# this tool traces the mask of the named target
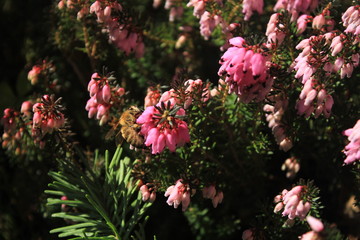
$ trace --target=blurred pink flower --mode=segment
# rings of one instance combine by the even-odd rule
[[[313,1],[305,0],[278,0],[275,6],[274,7],[274,11],[277,11],[281,9],[284,9],[291,13],[291,21],[295,21],[301,13],[307,14],[314,10],[317,6],[318,4],[318,0],[311,0]]]
[[[323,223],[318,219],[315,218],[311,216],[307,216],[306,219],[308,223],[313,231],[310,231],[306,233],[299,237],[302,240],[318,240],[322,239],[319,235],[319,233],[323,231],[324,227]]]
[[[297,29],[298,27],[297,34],[299,35],[303,33],[306,29],[308,23],[312,21],[312,16],[305,14],[301,15],[297,20]]]
[[[348,137],[349,143],[345,146],[344,153],[346,155],[346,159],[344,161],[345,164],[350,164],[355,162],[355,161],[360,159],[360,120],[358,120],[354,127],[346,130],[342,133]]]
[[[147,108],[147,107],[156,105],[159,101],[160,97],[160,90],[156,87],[148,87],[147,92],[147,94],[144,101],[144,107]]]
[[[34,65],[30,71],[29,70],[28,76],[28,80],[32,83],[30,84],[35,85],[38,81],[38,79],[40,74],[43,69],[41,66],[37,65],[35,65],[35,67]]]
[[[263,10],[263,6],[264,4],[263,0],[244,0],[243,3],[243,8],[242,13],[245,14],[244,20],[247,21],[249,20],[255,10],[258,14],[262,14]]]
[[[320,232],[323,231],[324,227],[323,223],[318,219],[309,215],[309,216],[306,217],[306,219],[310,226],[312,230],[316,232]]]

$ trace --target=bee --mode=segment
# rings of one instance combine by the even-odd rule
[[[137,148],[143,148],[144,146],[144,141],[143,137],[139,134],[140,129],[140,125],[136,124],[136,120],[142,112],[140,109],[135,106],[131,106],[128,110],[124,111],[120,117],[119,120],[108,133],[105,138],[107,139],[111,138],[120,124],[121,128],[119,132],[117,133],[115,138],[118,139],[118,137],[121,133],[122,138],[127,142],[133,146]]]

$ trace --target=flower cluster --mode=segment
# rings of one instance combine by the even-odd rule
[[[330,117],[332,107],[334,102],[332,97],[325,89],[321,89],[321,85],[319,85],[317,80],[310,78],[310,80],[306,81],[302,90],[299,97],[299,100],[296,105],[297,110],[299,115],[305,115],[305,117],[309,117],[313,112],[316,119],[318,117],[322,114],[327,118]]]
[[[307,215],[311,208],[311,203],[308,201],[304,202],[303,197],[304,192],[306,187],[304,186],[296,186],[289,191],[285,189],[282,192],[282,194],[278,195],[274,198],[274,202],[277,203],[274,209],[275,214],[284,208],[284,210],[282,213],[283,216],[288,216],[288,219],[291,220],[295,219],[295,217],[297,217],[301,220],[305,219],[306,215]]]
[[[301,34],[306,30],[307,26],[308,23],[312,22],[313,18],[311,15],[303,14],[297,19],[297,25],[296,23],[297,29],[297,35],[300,35]]]
[[[244,20],[247,21],[249,20],[255,10],[258,14],[262,14],[263,12],[263,6],[264,4],[263,0],[244,0],[243,3],[243,8],[242,12],[245,16],[244,15]]]
[[[28,73],[28,80],[32,83],[30,84],[35,85],[37,83],[38,83],[39,76],[41,73],[43,69],[42,66],[38,65],[34,65],[30,71]]]
[[[181,19],[184,10],[181,4],[181,1],[167,0],[166,0],[164,8],[168,10],[170,9],[169,16],[169,21],[172,22],[176,20],[174,19]],[[162,1],[163,0],[154,0],[153,2],[153,6],[154,8],[158,8],[160,5]]]
[[[346,130],[342,133],[348,137],[349,142],[345,147],[344,154],[345,152],[346,158],[344,161],[345,164],[350,164],[355,162],[355,161],[360,159],[360,120],[358,120],[354,127]]]
[[[2,147],[7,149],[10,150],[15,150],[15,154],[19,154],[26,149],[21,149],[20,146],[19,142],[21,139],[23,134],[24,128],[20,127],[20,128],[17,127],[17,123],[19,120],[19,112],[9,108],[4,109],[4,114],[1,120],[1,122],[4,127],[4,132],[2,136]]]
[[[302,240],[319,240],[323,239],[320,235],[320,233],[324,230],[324,226],[322,222],[320,220],[313,217],[309,215],[309,216],[306,217],[306,219],[312,230],[313,231],[308,232],[304,234],[299,238]]]
[[[333,30],[335,23],[335,21],[334,20],[330,18],[330,11],[327,9],[329,8],[325,8],[320,14],[314,17],[312,24],[312,28],[315,29],[321,30],[325,32],[328,32]]]
[[[274,79],[269,75],[269,68],[265,54],[259,46],[255,45],[253,46],[247,45],[244,39],[240,37],[230,39],[229,41],[232,46],[224,53],[219,62],[222,65],[218,72],[218,76],[225,76],[225,81],[229,87],[229,93],[236,93],[239,99],[244,102],[248,103],[253,100],[259,101],[263,100],[270,90]]]
[[[233,31],[238,25],[239,24],[231,23],[227,23],[219,13],[218,11],[215,15],[215,13],[213,13],[206,11],[206,0],[190,0],[188,4],[187,3],[187,7],[194,7],[193,14],[196,17],[200,19],[200,34],[205,38],[203,39],[208,40],[214,30],[216,26],[220,26],[224,35],[226,39],[229,39],[233,37],[232,33],[230,32]],[[222,0],[217,0],[216,3],[219,7],[223,6]],[[227,46],[228,45],[226,45],[221,48],[226,50]]]
[[[57,90],[60,86],[57,86],[57,79],[52,76],[55,72],[55,68],[52,62],[44,60],[43,59],[42,64],[37,64],[32,67],[32,68],[28,73],[27,77],[31,84],[34,85],[41,83],[45,83],[45,85],[53,90]]]
[[[184,108],[186,109],[191,105],[193,101],[200,100],[198,101],[204,102],[208,101],[210,97],[209,88],[209,84],[205,84],[201,79],[195,79],[197,80],[188,79],[184,84],[186,88],[185,91],[185,95],[186,95],[184,103]]]
[[[310,38],[302,40],[295,48],[299,50],[302,49],[302,51],[297,57],[294,62],[295,65],[294,68],[297,71],[295,77],[299,79],[302,78],[302,83],[305,84],[309,80],[319,67],[324,66],[328,61],[328,56],[325,54],[320,52],[319,47],[323,47],[324,45],[328,45],[330,41],[331,33],[326,35],[312,36]]]
[[[204,14],[206,6],[206,1],[202,0],[191,0],[187,3],[187,7],[194,7],[193,14],[195,17],[200,18]]]
[[[160,92],[159,87],[148,87],[147,90],[147,94],[144,101],[144,107],[147,108],[147,107],[156,105],[159,101],[161,95]]]
[[[224,196],[222,191],[216,191],[215,185],[209,185],[211,186],[204,187],[202,192],[203,194],[203,198],[207,199],[211,199],[212,201],[213,207],[216,208],[219,203],[222,203]]]
[[[31,118],[33,113],[32,112],[33,103],[30,101],[24,101],[21,106],[21,108],[20,112],[29,119]]]
[[[156,198],[156,192],[154,188],[150,187],[146,184],[145,184],[140,187],[140,191],[142,195],[142,199],[143,201],[147,201],[149,200],[150,202],[154,202]]]
[[[292,158],[287,158],[281,168],[284,171],[286,171],[286,177],[292,179],[294,178],[300,169],[300,165],[298,160],[294,157],[290,157]]]
[[[342,80],[345,76],[349,78],[351,77],[354,67],[358,67],[360,55],[356,52],[350,54],[344,50],[351,48],[351,45],[356,44],[357,38],[354,39],[342,33],[341,34],[333,37],[330,46],[331,56],[335,56],[337,57],[333,64],[329,64],[328,68],[334,72],[339,72]]]
[[[288,100],[283,98],[279,95],[275,95],[270,97],[275,103],[275,105],[273,106],[269,104],[264,105],[263,110],[267,113],[265,114],[268,124],[269,128],[271,128],[276,141],[279,146],[280,149],[286,152],[287,151],[291,149],[293,145],[292,141],[286,134],[286,126],[283,122],[283,117],[284,113],[288,106]]]
[[[175,105],[169,100],[166,104],[163,102],[158,103],[156,106],[150,106],[146,108],[144,112],[140,115],[136,121],[139,124],[141,124],[140,134],[144,136],[145,140],[145,146],[152,146],[152,154],[161,153],[166,146],[172,152],[176,151],[176,147],[182,147],[185,143],[190,142],[189,130],[186,122],[181,119],[185,117],[185,110],[180,107]]]
[[[348,8],[342,16],[342,18],[343,26],[346,27],[345,33],[352,33],[356,35],[359,35],[360,33],[360,5],[355,5],[357,6],[352,6]]]
[[[109,115],[111,104],[110,105],[111,94],[111,90],[107,78],[102,78],[98,73],[94,73],[92,76],[90,81],[88,85],[88,89],[91,98],[88,100],[85,108],[88,112],[88,117],[91,118],[95,116],[100,122],[101,126],[109,120]]]
[[[308,13],[312,11],[316,8],[318,4],[318,0],[314,0],[310,1],[306,0],[278,0],[275,6],[274,7],[274,11],[279,11],[280,9],[284,9],[291,13],[291,20],[294,21],[297,19],[301,12],[302,13]]]
[[[190,203],[191,190],[188,184],[184,184],[182,179],[178,179],[180,180],[177,180],[176,184],[169,187],[167,189],[164,196],[168,198],[167,202],[169,206],[173,205],[175,209],[176,208],[181,204],[182,204],[182,211],[186,211]]]
[[[110,81],[114,78],[110,77],[102,77],[97,73],[92,74],[90,82],[88,84],[88,90],[90,95],[90,99],[88,100],[85,108],[88,112],[88,117],[91,118],[95,116],[100,121],[100,125],[102,125],[108,121],[110,117],[110,109],[113,103],[115,97],[120,97],[125,94],[125,90],[119,87],[111,88]]]
[[[304,49],[295,60],[295,64],[294,69],[297,70],[295,77],[298,78],[302,78],[303,88],[296,106],[299,115],[305,114],[305,117],[309,117],[314,111],[316,118],[321,114],[328,118],[331,113],[331,109],[334,102],[332,96],[328,94],[325,88],[325,85],[320,82],[316,78],[315,73],[320,70],[325,72],[328,77],[330,74],[338,64],[333,65],[329,60],[329,56],[323,53],[319,48],[329,44],[334,35],[331,33],[323,35],[313,36],[300,42],[296,48],[299,49]],[[315,99],[317,100],[315,104]]]
[[[139,32],[133,31],[132,26],[127,23],[119,23],[118,17],[112,16],[118,14],[122,11],[122,7],[119,3],[115,2],[100,1],[96,0],[90,7],[90,13],[95,13],[97,17],[97,22],[103,24],[103,31],[108,33],[110,41],[118,48],[123,51],[128,55],[132,52],[135,52],[135,57],[142,57],[144,53],[144,44],[141,36]]]
[[[40,144],[40,146],[44,146],[44,142],[42,140],[47,133],[51,133],[55,130],[59,129],[65,125],[65,118],[62,112],[65,109],[59,104],[61,99],[61,98],[55,100],[54,96],[44,95],[41,99],[41,103],[35,103],[33,106],[33,113],[34,111],[33,117],[32,134],[35,143]]]
[[[265,35],[267,36],[267,47],[271,48],[271,47],[280,45],[283,41],[286,35],[285,32],[285,26],[281,23],[280,19],[283,17],[283,13],[275,13],[273,14],[272,14],[268,23]]]

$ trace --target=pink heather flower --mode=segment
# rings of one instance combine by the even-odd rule
[[[342,16],[342,18],[343,26],[346,27],[345,33],[358,33],[360,29],[360,10],[359,5],[355,5],[357,6],[352,6],[348,8]]]
[[[247,21],[249,20],[252,15],[254,11],[258,12],[258,14],[262,14],[263,12],[263,4],[264,6],[263,0],[244,0],[243,3],[243,8],[242,13],[245,15],[244,20]]]
[[[181,34],[177,40],[175,46],[176,49],[180,49],[185,43],[187,39],[187,36],[185,34]]]
[[[59,99],[57,100],[54,99],[54,96],[44,95],[41,100],[41,103],[37,103],[33,105],[33,113],[34,111],[33,117],[32,136],[34,137],[34,141],[39,144],[43,138],[47,133],[51,133],[55,130],[59,129],[65,125],[65,120],[64,115],[60,112],[64,109],[59,104]]]
[[[213,207],[216,208],[219,203],[222,203],[224,196],[222,191],[216,191],[215,185],[209,185],[211,186],[204,187],[203,190],[203,197],[207,199],[211,199],[213,204]]]
[[[288,191],[284,189],[282,194],[275,197],[274,202],[278,204],[275,207],[274,212],[278,212],[284,209],[282,213],[283,216],[288,216],[288,219],[292,220],[296,217],[297,217],[301,220],[305,219],[305,218],[311,207],[311,206],[310,202],[303,202],[302,197],[304,186],[297,186]]]
[[[192,7],[190,6],[194,7],[193,14],[195,16],[198,18],[199,18],[204,14],[206,5],[205,0],[190,0],[188,4],[187,2],[187,7]]]
[[[172,7],[170,10],[169,16],[169,20],[170,22],[174,22],[176,18],[177,20],[181,19],[184,10],[182,6],[177,6],[179,7]]]
[[[160,97],[160,90],[156,87],[148,87],[147,92],[147,94],[144,101],[144,107],[147,108],[147,107],[156,105],[159,101]]]
[[[57,5],[58,9],[60,9],[60,10],[64,8],[66,3],[66,1],[64,0],[60,0],[58,4]]]
[[[241,37],[231,39],[229,41],[232,46],[223,55],[219,62],[221,66],[218,72],[218,76],[225,76],[225,81],[229,87],[229,93],[236,93],[238,96],[240,101],[247,103],[254,99],[260,101],[264,99],[268,92],[269,92],[273,82],[273,78],[268,73],[268,68],[266,57],[257,46],[248,46]]]
[[[300,169],[300,165],[298,161],[295,157],[291,157],[291,158],[286,159],[284,163],[281,168],[284,172],[286,169],[286,177],[291,179],[295,177],[297,173]]]
[[[210,96],[209,89],[209,84],[205,84],[201,79],[194,80],[190,79],[183,84],[187,87],[185,91],[186,97],[185,96],[184,108],[186,109],[191,105],[194,100],[199,100],[203,102],[204,102],[208,101]]]
[[[62,211],[66,211],[68,207],[66,204],[61,204],[61,209]],[[68,200],[67,196],[63,196],[62,195],[61,200],[65,201]]]
[[[150,202],[154,202],[156,198],[156,192],[154,188],[150,187],[150,188],[145,184],[140,187],[140,191],[142,195],[142,199],[144,202],[149,200]]]
[[[292,16],[291,21],[295,21],[301,13],[307,14],[314,10],[317,6],[318,4],[318,0],[311,0],[313,1],[305,0],[278,0],[275,6],[274,7],[274,11],[277,11],[281,9],[284,9],[291,13]]]
[[[342,41],[345,36],[342,33],[341,35],[334,37],[332,40],[330,47],[332,50],[331,56],[332,54],[332,56],[336,56],[342,49],[343,48],[343,44]]]
[[[349,143],[345,146],[344,153],[346,155],[346,159],[344,161],[345,164],[350,164],[355,162],[355,161],[360,159],[360,120],[358,120],[354,127],[346,130],[342,133],[348,137]]]
[[[318,235],[317,233],[313,231],[310,231],[306,233],[299,237],[300,239],[301,240],[318,240],[319,238],[318,239]]]
[[[203,190],[203,198],[209,199],[213,199],[214,198],[216,194],[216,190],[215,185],[211,185],[207,187],[204,187]]]
[[[219,16],[215,15],[213,16],[207,11],[205,11],[201,17],[200,20],[200,34],[205,38],[203,39],[208,40],[215,28],[219,23]]]
[[[224,89],[225,91],[224,87],[226,84],[224,80],[220,79],[219,78],[218,86],[210,90],[210,96],[213,97],[214,97],[220,94],[220,91],[221,93]]]
[[[313,217],[309,215],[309,216],[306,217],[307,222],[308,222],[312,230],[316,232],[320,232],[323,231],[324,227],[323,223],[320,220]]]
[[[180,105],[181,103],[179,99],[177,98],[179,97],[174,89],[170,89],[169,91],[165,91],[160,97],[159,101],[157,102],[160,103],[162,102],[167,103],[169,100],[171,103],[171,105],[177,104]]]
[[[142,199],[143,201],[147,201],[149,199],[150,195],[150,191],[149,191],[147,186],[146,185],[142,185],[140,188],[141,193],[142,195]]]
[[[321,28],[325,25],[326,21],[325,17],[323,13],[320,14],[314,17],[312,25],[313,30],[314,29],[323,29]]]
[[[279,146],[280,149],[286,152],[287,151],[291,149],[293,145],[291,139],[290,140],[286,134],[286,126],[283,122],[282,118],[284,113],[287,108],[288,104],[288,100],[283,97],[279,95],[275,95],[270,97],[273,102],[274,100],[275,104],[274,106],[268,104],[264,105],[263,110],[266,112],[265,117],[266,115],[266,120],[268,123],[269,128],[271,128],[276,141]]]
[[[330,44],[330,39],[328,39],[326,35],[321,35],[317,36],[312,36],[308,39],[302,40],[296,47],[296,49],[303,49],[302,51],[295,60],[294,63],[295,64],[294,69],[297,71],[295,77],[298,78],[302,78],[302,83],[305,84],[316,71],[317,70],[316,66],[318,66],[321,62],[325,63],[328,62],[328,58],[329,57],[325,56],[321,59],[317,58],[316,59],[313,57],[315,53],[314,46],[321,44],[323,40],[326,40],[326,44]],[[334,37],[331,33],[329,37]]]
[[[88,112],[88,117],[92,119],[95,115],[101,125],[105,124],[109,120],[110,116],[110,109],[113,103],[114,98],[122,97],[125,93],[125,90],[122,88],[111,88],[109,82],[109,78],[100,76],[98,73],[94,73],[91,77],[88,87],[89,94],[91,98],[88,100],[85,108]]]
[[[318,240],[322,239],[319,235],[319,233],[323,231],[324,227],[322,222],[319,220],[311,216],[307,216],[306,219],[310,226],[313,231],[310,231],[304,234],[299,238],[302,240]]]
[[[215,196],[212,200],[213,207],[216,208],[219,203],[222,203],[224,197],[223,192],[219,191],[221,192],[217,192]]]
[[[4,113],[2,118],[1,121],[1,122],[4,126],[5,133],[6,132],[10,132],[15,130],[16,128],[16,123],[15,118],[18,114],[17,112],[12,109],[8,108],[6,108],[3,113]]]
[[[253,230],[249,229],[248,229],[244,231],[242,235],[242,240],[253,240],[254,238],[253,234]]]
[[[347,64],[343,64],[340,70],[340,76],[342,80],[346,75],[349,79],[351,77],[353,70],[353,64],[351,63],[345,63]]]
[[[110,17],[113,12],[122,12],[122,7],[119,3],[115,2],[105,2],[95,1],[90,7],[90,13],[96,13],[98,23],[102,24],[103,32],[109,33],[108,34],[109,41],[113,43],[117,47],[128,55],[131,53],[135,53],[135,57],[139,58],[143,56],[144,52],[144,44],[140,33],[134,32],[131,31],[132,27],[130,24],[120,23],[117,18]]]
[[[157,8],[161,5],[162,1],[163,0],[153,0],[153,8]]]
[[[266,47],[271,48],[274,46],[280,45],[283,41],[285,37],[284,27],[283,24],[279,24],[279,16],[283,13],[275,13],[270,17],[265,34],[268,38]]]
[[[28,80],[32,83],[30,84],[35,85],[38,81],[38,79],[40,74],[43,69],[41,66],[37,65],[35,65],[35,67],[34,65],[30,71],[29,70],[28,76]]]
[[[81,20],[85,15],[89,14],[89,10],[88,6],[84,6],[84,8],[83,6],[77,14],[77,20]]]
[[[180,180],[177,180],[176,184],[169,187],[168,188],[164,196],[168,198],[167,202],[169,206],[173,205],[175,209],[176,208],[181,204],[182,204],[182,211],[186,211],[190,203],[190,188],[188,184],[184,184],[182,183],[183,179],[178,179]]]
[[[24,114],[25,116],[30,117],[31,117],[32,113],[32,111],[33,103],[29,101],[24,101],[21,106],[21,108],[20,112]]]
[[[67,8],[73,8],[74,6],[74,1],[72,0],[67,0],[66,2]]]
[[[151,106],[147,107],[143,113],[139,117],[136,122],[141,125],[141,129],[140,134],[144,135],[145,141],[145,146],[152,146],[152,154],[161,153],[166,146],[173,153],[176,149],[176,148],[184,145],[185,143],[190,142],[189,130],[186,122],[180,119],[181,117],[185,116],[185,110],[178,106],[174,106],[169,100],[167,103],[161,102],[156,106]]]
[[[297,30],[298,28],[297,33],[298,35],[302,34],[306,29],[307,28],[307,24],[312,21],[312,16],[305,14],[301,15],[297,20]]]

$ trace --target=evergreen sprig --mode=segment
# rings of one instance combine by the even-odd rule
[[[111,161],[109,163],[109,155],[107,150],[105,154],[105,174],[98,176],[94,173],[92,169],[87,169],[86,173],[73,163],[68,161],[61,161],[62,170],[58,172],[50,172],[49,174],[55,180],[48,186],[54,190],[44,191],[48,194],[58,196],[66,196],[66,201],[59,198],[48,198],[47,203],[48,206],[57,205],[63,209],[61,212],[53,213],[51,217],[63,218],[69,225],[51,230],[50,233],[58,233],[60,237],[77,236],[72,240],[87,239],[97,239],[101,240],[118,239],[145,239],[143,227],[147,217],[144,218],[145,212],[152,203],[143,203],[141,199],[141,195],[131,175],[130,159],[127,157],[121,158],[122,148],[118,147]]]

